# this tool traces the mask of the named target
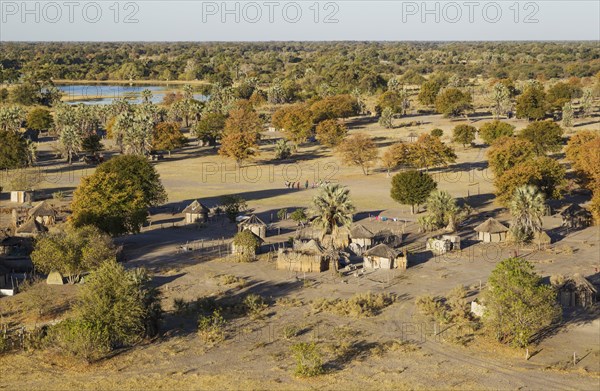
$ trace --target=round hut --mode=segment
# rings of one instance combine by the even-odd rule
[[[185,224],[193,224],[199,222],[205,223],[208,220],[209,210],[208,208],[197,200],[194,200],[191,204],[186,207],[183,211],[185,215]]]
[[[509,230],[508,228],[497,220],[493,218],[489,218],[488,220],[473,229],[478,233],[478,239],[486,243],[496,243],[501,242],[506,240],[507,233]]]
[[[240,232],[246,230],[250,231],[262,239],[265,239],[267,236],[267,225],[263,221],[253,214],[248,218],[240,222],[238,226],[238,231]]]

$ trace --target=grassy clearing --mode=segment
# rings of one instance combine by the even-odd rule
[[[383,293],[375,294],[369,292],[365,293],[358,293],[346,300],[340,299],[330,299],[322,298],[312,301],[312,308],[315,313],[324,312],[328,312],[343,316],[347,316],[356,318],[371,317],[378,315],[383,309],[393,304],[396,300],[395,295]]]

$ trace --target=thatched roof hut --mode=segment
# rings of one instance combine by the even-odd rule
[[[50,204],[45,201],[42,201],[28,211],[28,217],[33,218],[40,223],[47,226],[55,224],[56,215],[57,215],[56,211]]]
[[[254,214],[248,218],[240,222],[238,226],[238,231],[240,232],[244,230],[249,230],[259,237],[265,239],[267,235],[266,233],[267,229],[267,225],[259,218]]]
[[[407,258],[403,253],[392,248],[385,244],[380,244],[365,252],[363,257],[364,263],[364,267],[367,269],[393,269],[398,268],[405,271],[407,267]]]
[[[535,232],[532,242],[532,243],[538,246],[539,247],[543,247],[547,246],[552,243],[552,239],[545,231]]]
[[[373,238],[373,244],[385,244],[393,248],[399,248],[402,244],[402,238],[401,234],[395,233],[388,229],[378,231]]]
[[[20,237],[34,237],[49,230],[43,225],[33,218],[30,218],[29,220],[22,225],[16,229],[15,236]]]
[[[584,277],[579,274],[575,274],[572,276],[566,278],[564,282],[557,287],[559,302],[564,307],[588,307],[594,304],[597,299],[598,291],[594,285]]]
[[[561,212],[563,222],[563,226],[576,229],[581,228],[589,227],[592,223],[593,218],[591,212],[577,204],[572,204]]]
[[[478,239],[483,241],[487,243],[496,242],[501,242],[506,240],[506,235],[509,230],[508,228],[497,220],[493,218],[490,218],[473,229],[478,233]]]
[[[194,200],[191,204],[186,207],[183,211],[185,215],[185,224],[192,224],[198,222],[205,222],[208,220],[209,212],[209,208],[207,207],[197,200]]]
[[[373,244],[373,240],[374,234],[369,230],[361,224],[357,224],[350,229],[350,233],[351,243],[355,243],[363,248],[368,248]]]

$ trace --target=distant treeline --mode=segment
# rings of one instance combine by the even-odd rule
[[[364,93],[376,93],[386,89],[387,80],[393,76],[400,76],[402,83],[420,85],[429,74],[443,72],[465,78],[476,77],[521,80],[540,78],[590,77],[600,72],[600,49],[597,42],[478,42],[465,43],[367,42],[332,42],[206,43],[24,43],[10,42],[0,43],[0,83],[12,83],[25,79],[45,80],[54,79],[93,80],[202,80],[227,86],[251,77],[261,84],[269,85],[276,81],[293,80],[304,91],[317,91],[324,88],[333,89],[337,93],[347,93],[357,89]]]

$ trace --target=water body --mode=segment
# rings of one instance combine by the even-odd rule
[[[146,89],[150,90],[153,94],[152,103],[160,103],[167,92],[175,90],[182,90],[182,87],[173,87],[162,85],[112,85],[108,84],[90,85],[84,85],[70,84],[68,85],[56,85],[56,87],[64,93],[63,97],[70,98],[76,98],[76,100],[69,99],[68,104],[110,104],[116,99],[126,99],[132,103],[142,103],[141,92]],[[200,94],[194,94],[194,98],[201,101],[208,100],[207,96]]]

